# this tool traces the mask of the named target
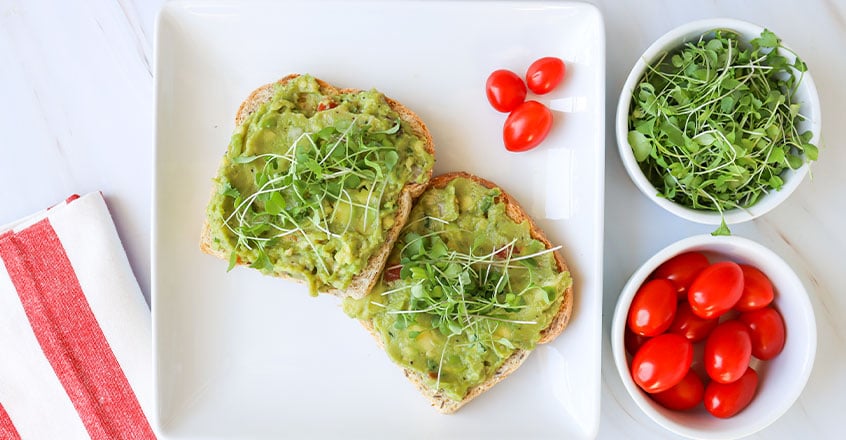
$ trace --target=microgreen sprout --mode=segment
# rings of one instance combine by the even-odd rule
[[[800,104],[793,98],[807,68],[797,56],[791,64],[783,54],[787,50],[772,32],[765,30],[748,45],[743,44],[737,35],[729,31],[716,30],[684,45],[678,52],[666,54],[648,68],[634,91],[630,108],[628,141],[645,175],[658,190],[658,195],[690,208],[723,212],[737,208],[743,209],[754,205],[762,196],[783,186],[783,171],[800,168],[804,162],[817,160],[818,148],[810,142],[813,134],[809,131],[800,132],[797,124],[806,118],[799,112]],[[730,234],[725,220],[714,234]]]
[[[444,357],[447,347],[454,338],[464,334],[475,344],[485,343],[501,357],[515,349],[510,339],[495,336],[500,324],[529,325],[537,324],[536,320],[519,318],[518,312],[527,307],[524,295],[539,288],[548,304],[555,299],[556,289],[536,284],[531,271],[538,266],[536,258],[555,252],[560,246],[520,255],[517,238],[501,246],[481,251],[471,248],[464,252],[449,248],[445,241],[448,233],[472,234],[474,232],[455,228],[443,228],[447,221],[425,216],[406,225],[399,253],[401,265],[393,265],[388,269],[400,267],[401,283],[382,292],[382,297],[402,292],[409,293],[404,308],[388,310],[386,314],[398,316],[394,327],[401,330],[416,320],[416,315],[426,314],[431,318],[429,330],[440,332],[446,340],[437,368],[436,387],[440,386]],[[435,220],[431,225],[434,230],[424,234],[408,231],[409,227],[423,220]],[[515,270],[530,274],[516,286],[511,280]],[[417,336],[420,330],[412,330]]]
[[[248,156],[241,155],[232,159],[233,163],[250,165],[254,178],[255,190],[249,194],[243,194],[228,181],[222,182],[220,193],[233,200],[231,212],[224,220],[224,226],[236,237],[236,247],[257,251],[257,257],[251,266],[270,271],[273,266],[265,249],[286,238],[303,240],[316,258],[316,271],[329,274],[330,264],[317,247],[329,239],[341,237],[354,229],[368,230],[382,227],[380,214],[386,191],[395,189],[388,176],[398,162],[397,150],[386,141],[386,136],[397,132],[400,128],[399,120],[390,129],[371,132],[367,123],[354,118],[350,121],[341,121],[315,132],[304,132],[292,141],[282,153],[265,153]],[[346,221],[337,221],[343,211]],[[236,258],[230,259],[230,267],[234,265]]]

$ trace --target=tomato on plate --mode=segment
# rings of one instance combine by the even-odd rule
[[[752,345],[749,330],[745,324],[737,320],[731,320],[719,324],[708,337],[705,343],[703,359],[706,371],[710,378],[719,383],[729,383],[738,380],[745,372],[749,366],[752,352]]]
[[[696,277],[688,290],[688,300],[694,313],[698,316],[708,319],[716,318],[734,307],[742,294],[744,282],[743,272],[738,264],[730,261],[723,261],[709,265]]]
[[[772,284],[768,277],[761,271],[755,267],[748,265],[740,264],[744,277],[744,287],[740,298],[735,306],[735,309],[742,312],[760,309],[770,304],[774,298],[774,289]]]
[[[699,252],[692,251],[676,255],[660,265],[652,274],[652,278],[662,278],[667,279],[673,282],[680,296],[686,298],[685,293],[698,274],[710,264],[706,256]]]
[[[666,408],[681,411],[688,410],[693,408],[703,401],[704,391],[704,384],[695,371],[691,369],[678,384],[665,391],[650,395],[653,399]]]
[[[693,312],[689,304],[686,300],[682,300],[678,304],[674,320],[666,331],[680,335],[695,343],[706,339],[713,330],[719,323],[719,319],[715,318],[711,319],[705,319],[698,316]]]
[[[678,335],[665,333],[650,339],[644,343],[634,356],[631,367],[631,373],[635,383],[648,393],[658,393],[671,388],[679,383],[684,378],[691,366],[693,358],[693,345],[686,339]]]
[[[486,95],[491,105],[497,110],[501,112],[510,112],[519,106],[524,100],[527,94],[527,89],[521,78],[515,73],[506,69],[500,69],[491,73],[487,79],[486,84]]]
[[[508,115],[504,125],[503,138],[506,149],[513,152],[520,152],[528,150],[537,146],[546,138],[552,126],[553,118],[551,110],[539,102],[532,100],[522,103]]]
[[[531,91],[539,95],[547,93],[554,89],[564,78],[566,71],[565,63],[560,59],[556,57],[543,57],[533,62],[528,69],[526,75],[526,83]]]
[[[677,297],[674,286],[670,281],[663,279],[656,279],[645,282],[638,290],[631,301],[627,319],[628,327],[635,333],[642,336],[655,336],[664,332],[671,324],[675,315],[677,306]]]
[[[747,368],[745,372],[739,379],[732,383],[724,384],[714,381],[710,382],[705,389],[704,398],[704,404],[706,409],[713,415],[720,418],[726,418],[734,416],[747,407],[752,400],[756,392],[758,383],[758,374],[751,368]]]
[[[741,314],[739,318],[749,329],[751,341],[751,351],[753,356],[761,360],[769,360],[780,354],[784,347],[786,338],[786,331],[783,318],[777,310],[769,306],[762,309],[745,312]]]

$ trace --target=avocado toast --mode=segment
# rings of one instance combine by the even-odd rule
[[[434,160],[433,141],[425,124],[408,108],[374,90],[339,89],[312,76],[292,74],[256,90],[241,104],[236,116],[236,129],[215,178],[199,245],[204,252],[229,261],[230,269],[236,265],[248,265],[270,275],[297,280],[308,284],[312,294],[322,293],[358,297],[365,295],[376,281],[391,248],[411,209],[413,199],[423,191],[431,176]]]
[[[510,195],[490,182],[470,174],[458,172],[435,177],[417,201],[388,259],[383,275],[369,295],[360,299],[346,298],[342,304],[346,313],[359,320],[391,358],[439,412],[452,413],[515,371],[538,344],[550,342],[564,330],[570,318],[573,302],[572,282],[568,268],[556,249]]]

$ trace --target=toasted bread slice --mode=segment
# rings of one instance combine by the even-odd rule
[[[419,183],[412,180],[403,187],[397,201],[397,208],[393,226],[387,231],[384,243],[372,253],[366,265],[350,282],[346,289],[328,288],[319,291],[323,293],[344,297],[350,296],[356,298],[362,297],[368,293],[376,282],[395,241],[406,221],[413,205],[413,200],[424,191],[432,174],[432,167],[427,170],[420,168],[419,173],[425,175]],[[269,83],[254,90],[240,106],[235,117],[235,125],[239,126],[264,103],[270,101],[274,95],[275,84],[283,84],[300,76],[299,74],[291,74],[273,83]],[[399,102],[386,96],[385,99],[388,104],[412,130],[414,134],[424,140],[426,152],[434,156],[434,142],[428,129],[422,120],[412,111]],[[210,225],[206,217],[202,227],[200,242],[200,249],[205,253],[226,260],[230,257],[225,251],[214,245]],[[361,90],[348,88],[340,89],[322,80],[315,78],[320,87],[320,93],[329,96],[357,93]],[[296,274],[274,272],[274,276],[299,282],[307,282]],[[249,265],[239,260],[237,265]],[[211,190],[213,197],[215,189]]]
[[[451,414],[504,379],[516,370],[528,357],[531,351],[517,348],[486,381],[470,388],[461,401],[453,400],[440,391],[428,387],[422,373],[403,367],[404,374],[429,401],[434,408],[443,414]],[[499,188],[500,195],[497,201],[505,204],[506,215],[516,223],[529,222],[530,237],[544,244],[547,249],[554,248],[542,231],[519,205],[513,197],[492,182],[465,172],[453,172],[434,177],[429,184],[429,188],[444,188],[452,179],[463,178],[472,180],[489,189]],[[574,294],[571,282],[561,294],[562,300],[550,324],[540,332],[539,344],[551,342],[564,331],[572,315]],[[370,320],[360,320],[361,324],[370,332],[381,348],[385,348],[380,334]],[[553,257],[559,272],[569,272],[569,269],[559,252],[553,251]]]

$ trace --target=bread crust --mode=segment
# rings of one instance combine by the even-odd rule
[[[432,169],[428,169],[423,183],[410,182],[404,186],[397,201],[397,212],[393,226],[387,231],[385,242],[371,256],[363,270],[352,279],[346,290],[336,289],[322,290],[318,292],[343,297],[362,298],[373,288],[396,240],[410,213],[415,199],[425,190],[432,176]],[[240,105],[235,117],[235,126],[239,126],[264,103],[272,99],[275,85],[287,83],[301,75],[294,73],[286,76],[273,83],[266,84],[254,90]],[[385,96],[386,101],[391,108],[398,113],[401,119],[410,125],[414,133],[424,139],[425,150],[434,156],[434,142],[426,125],[415,113],[398,101]],[[213,247],[210,226],[206,217],[202,226],[199,245],[202,252],[228,261],[229,256]],[[360,92],[360,89],[338,88],[320,79],[315,78],[323,94],[330,96]],[[277,277],[302,283],[307,281],[292,274],[273,273]],[[238,265],[247,265],[239,261]],[[215,189],[211,191],[213,198]]]
[[[428,400],[435,409],[444,414],[452,414],[465,405],[516,371],[529,356],[531,350],[517,349],[504,362],[487,381],[470,388],[462,401],[455,401],[426,385],[423,374],[403,367],[403,373]],[[516,222],[529,221],[530,237],[542,242],[547,249],[554,247],[543,232],[510,194],[492,182],[466,172],[459,171],[443,174],[432,178],[429,183],[429,188],[442,188],[455,178],[464,178],[472,180],[487,188],[500,190],[499,200],[505,204],[507,216]],[[572,314],[574,298],[572,283],[563,292],[560,306],[550,325],[541,332],[540,344],[549,343],[561,334],[568,324]],[[376,340],[379,346],[384,349],[383,340],[370,321],[360,319],[361,323]],[[553,256],[559,271],[570,271],[565,261],[558,251],[554,251]]]

